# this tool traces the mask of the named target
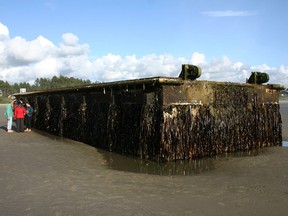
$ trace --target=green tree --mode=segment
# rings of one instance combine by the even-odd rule
[[[88,85],[92,84],[90,80],[84,80],[71,77],[59,76],[60,77],[55,76],[51,78],[53,79],[45,78],[38,78],[35,80],[33,85],[30,84],[26,82],[15,83],[11,86],[7,81],[5,82],[1,80],[0,81],[0,88],[2,91],[3,97],[6,97],[15,93],[19,93],[20,92],[20,88],[26,88],[27,93],[28,92],[38,90],[43,90],[61,88]]]

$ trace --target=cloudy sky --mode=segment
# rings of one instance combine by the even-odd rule
[[[288,86],[288,15],[287,11],[288,1],[280,0],[241,0],[237,1],[227,0],[83,0],[79,1],[63,0],[10,0],[1,2],[0,11],[0,79],[11,83],[28,82],[33,83],[36,78],[50,78],[61,75],[65,76],[104,82],[160,76],[178,76],[181,70],[181,65],[186,63],[195,64],[202,67],[202,76],[198,79],[233,82],[244,82],[250,75],[252,71],[267,72],[270,76],[270,83],[278,83]]]

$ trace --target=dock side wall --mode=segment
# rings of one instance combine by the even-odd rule
[[[161,112],[161,105],[157,102],[162,100],[158,96],[161,95],[161,88],[154,88],[153,91],[133,90],[125,91],[105,92],[92,90],[88,92],[64,92],[66,93],[57,92],[50,94],[39,94],[26,96],[24,100],[29,101],[34,108],[33,122],[33,127],[37,129],[54,135],[68,138],[86,143],[92,146],[126,155],[134,156],[147,159],[158,158],[159,152],[160,126]]]
[[[264,147],[281,145],[282,141],[281,124],[281,120],[278,91],[269,88],[269,86],[241,85],[226,83],[200,82],[189,82],[182,86],[165,86],[163,89],[163,121],[161,124],[161,135],[160,154],[163,160],[174,160],[192,158],[199,158],[206,156],[258,149]]]

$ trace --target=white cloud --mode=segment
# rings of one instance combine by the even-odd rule
[[[52,42],[51,42],[42,36],[39,36],[38,38],[32,41],[27,41],[24,39],[20,37],[16,37],[6,42],[5,45],[6,49],[2,51],[4,55],[5,57],[6,55],[6,63],[9,66],[27,65],[28,64],[38,62],[50,55],[53,54],[53,49],[54,51],[55,47]]]
[[[61,56],[68,56],[73,55],[77,56],[82,55],[86,55],[89,51],[89,46],[86,44],[81,44],[83,45],[78,44],[79,39],[78,38],[77,36],[71,33],[67,33],[62,36],[62,42],[59,47],[58,50],[58,55]]]
[[[63,44],[70,46],[73,46],[77,45],[77,44],[79,40],[77,36],[71,33],[66,33],[62,35]]]
[[[187,58],[183,57],[175,57],[169,54],[158,55],[152,54],[140,57],[133,55],[123,56],[112,54],[108,54],[104,56],[92,59],[88,54],[90,47],[86,44],[80,44],[77,36],[71,33],[67,33],[62,36],[62,40],[60,44],[56,45],[42,36],[37,37],[35,40],[29,41],[21,37],[9,38],[9,31],[7,27],[0,23],[0,31],[2,35],[6,35],[5,40],[0,40],[0,80],[7,81],[10,83],[19,82],[28,82],[32,84],[37,78],[50,78],[61,75],[83,79],[88,79],[94,82],[98,81],[103,82],[161,76],[176,77],[181,73],[181,64],[194,64],[202,67],[202,75],[199,79],[204,80],[245,83],[252,71],[266,72],[270,75],[270,79],[269,83],[278,83],[287,86],[288,82],[288,66],[282,64],[279,68],[271,67],[266,64],[253,66],[237,61],[233,61],[227,56],[207,61],[205,54],[197,52],[191,53],[191,57]]]
[[[64,69],[62,61],[59,61],[55,58],[48,57],[41,61],[31,67],[31,72],[36,75],[37,73],[37,78],[50,78],[56,75],[57,76],[61,75],[60,74],[60,71],[63,67]]]
[[[0,41],[5,40],[9,38],[9,31],[7,27],[0,22]]]
[[[213,17],[231,17],[248,16],[252,16],[256,15],[256,13],[251,11],[237,11],[228,10],[224,11],[210,11],[202,12],[203,15]]]
[[[206,64],[206,59],[205,55],[201,53],[196,52],[192,54],[191,61],[192,64],[199,65]]]

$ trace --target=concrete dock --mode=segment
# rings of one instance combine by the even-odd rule
[[[117,170],[117,165],[109,166],[117,156],[99,150],[83,143],[61,139],[34,131],[22,133],[5,133],[4,106],[0,104],[0,215],[7,216],[29,215],[42,216],[107,215],[112,216],[131,215],[155,215],[208,216],[239,215],[269,216],[274,215],[281,216],[287,215],[288,209],[288,148],[282,147],[272,147],[263,149],[257,156],[235,157],[218,157],[213,160],[211,169],[203,169],[188,175],[183,174],[171,175],[147,174],[150,172],[134,172]],[[283,120],[283,137],[287,138],[287,127],[288,103],[283,103],[281,109]],[[127,164],[135,160],[125,158]],[[147,162],[146,167],[151,166]]]

